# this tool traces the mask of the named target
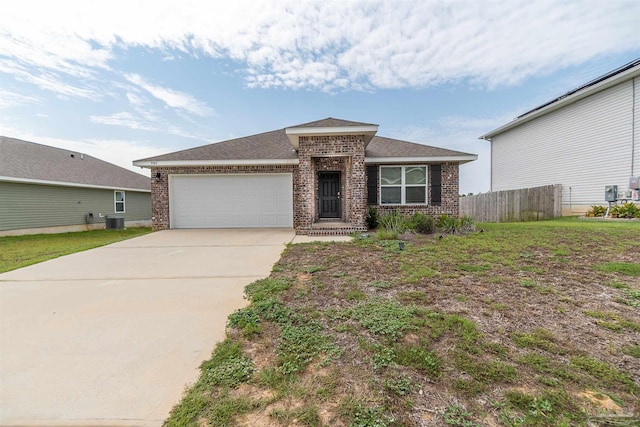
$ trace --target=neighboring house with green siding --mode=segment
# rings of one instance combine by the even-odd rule
[[[150,178],[144,176],[88,155],[67,150],[0,136],[0,236],[75,231],[105,228],[106,218],[122,217],[126,227],[151,225]]]

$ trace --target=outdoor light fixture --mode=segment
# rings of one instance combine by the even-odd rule
[[[157,182],[161,182],[162,181],[161,177],[161,173],[160,172],[156,172],[156,173],[155,177]]]

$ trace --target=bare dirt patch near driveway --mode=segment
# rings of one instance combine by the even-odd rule
[[[246,304],[243,298],[244,286],[259,278],[267,276],[287,243],[295,237],[292,230],[270,229],[266,230],[170,230],[63,257],[0,275],[0,383],[0,425],[159,425],[167,416],[172,406],[179,401],[185,385],[196,379],[199,363],[208,357],[215,343],[223,338],[227,315]]]

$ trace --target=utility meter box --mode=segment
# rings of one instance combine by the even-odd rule
[[[613,202],[617,200],[618,192],[618,186],[616,185],[608,185],[606,186],[605,187],[605,201],[609,202]]]
[[[629,189],[634,190],[640,190],[640,177],[630,177],[629,184]]]

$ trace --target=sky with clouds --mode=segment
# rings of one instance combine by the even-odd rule
[[[133,160],[329,117],[380,124],[378,135],[479,154],[479,160],[461,167],[461,193],[489,191],[489,143],[476,138],[527,111],[640,56],[640,2],[636,0],[467,0],[463,1],[407,0],[384,1],[280,0],[258,1],[180,0],[41,1],[22,0],[3,3],[0,15],[0,134],[85,153],[148,175],[131,164]]]

